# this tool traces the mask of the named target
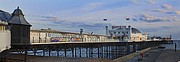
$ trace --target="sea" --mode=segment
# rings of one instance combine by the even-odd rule
[[[175,49],[175,43],[176,43],[177,47],[176,49],[179,50],[180,50],[180,40],[173,40],[173,44],[164,44],[160,45],[163,47],[167,47],[164,49]]]

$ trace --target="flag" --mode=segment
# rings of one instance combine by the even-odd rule
[[[130,20],[131,19],[127,17],[126,20]]]
[[[107,21],[107,19],[103,19],[103,21]]]

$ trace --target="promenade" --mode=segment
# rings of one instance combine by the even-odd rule
[[[138,60],[139,56],[136,56],[130,59],[131,60],[124,61],[127,62],[176,62],[180,61],[180,51],[179,50],[175,52],[173,49],[164,49],[157,48],[153,49],[149,51],[144,53],[144,55],[143,60],[138,61],[140,60]]]

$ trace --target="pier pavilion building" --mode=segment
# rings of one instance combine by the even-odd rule
[[[2,10],[0,10],[0,52],[6,51],[7,50],[11,48],[13,44],[14,45],[25,45],[30,44],[30,29],[31,25],[28,23],[24,17],[24,15],[21,9],[20,10],[18,6],[17,9],[16,8],[12,14],[11,14]],[[4,56],[5,55],[0,55],[0,56]]]
[[[68,32],[64,32],[55,30],[47,29],[43,29],[39,30],[31,30],[30,33],[30,43],[44,43],[59,42],[118,42],[118,40],[112,39],[109,38],[109,36],[103,35],[86,34],[85,33],[81,35],[80,33]]]
[[[143,34],[137,29],[130,26],[112,26],[112,27],[111,31],[110,29],[106,30],[108,34],[109,35],[114,39],[119,39],[119,41],[125,42],[129,42],[136,41],[134,42],[142,41],[146,41],[147,39],[147,34]]]

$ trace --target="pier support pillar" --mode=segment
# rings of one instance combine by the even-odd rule
[[[67,52],[65,47],[64,49],[64,54],[65,52],[64,56],[65,55],[64,57],[66,57]]]
[[[71,48],[72,52],[72,57],[74,57],[74,48],[73,47]]]

